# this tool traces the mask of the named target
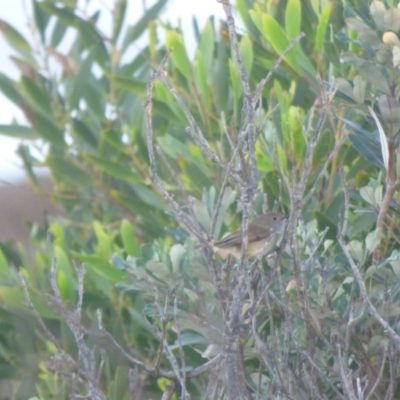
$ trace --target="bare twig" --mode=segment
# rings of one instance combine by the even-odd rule
[[[370,312],[376,319],[382,327],[384,331],[388,333],[391,339],[399,345],[400,345],[400,337],[390,325],[387,321],[382,318],[375,307],[370,300],[367,293],[364,281],[360,273],[359,269],[348,250],[345,241],[345,236],[347,228],[348,219],[349,201],[349,187],[345,179],[344,173],[341,169],[341,175],[344,188],[345,202],[345,207],[343,220],[342,227],[338,235],[338,241],[341,247],[352,270],[355,279],[359,287],[362,299],[364,303],[368,308]]]
[[[253,100],[254,98],[251,92],[250,85],[239,48],[239,44],[236,33],[235,20],[233,16],[232,6],[230,0],[220,0],[226,15],[231,44],[233,49],[233,54],[237,63],[243,88],[246,106],[245,130],[248,132],[248,140],[250,171],[250,178],[247,186],[248,196],[250,197],[254,196],[257,191],[257,163],[255,151],[255,143],[256,139],[255,128],[255,113],[253,105]]]
[[[254,94],[253,101],[253,107],[255,107],[258,100],[259,99],[264,88],[278,68],[281,63],[287,54],[296,44],[300,42],[300,41],[305,35],[302,31],[297,37],[292,40],[291,41],[288,46],[277,59],[265,78],[262,79],[257,86],[257,87]]]

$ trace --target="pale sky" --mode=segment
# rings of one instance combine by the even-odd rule
[[[201,30],[210,15],[214,15],[216,20],[223,19],[225,15],[222,9],[222,5],[215,0],[171,0],[161,18],[174,24],[180,19],[182,27],[185,33],[185,40],[187,45],[194,47],[193,31],[192,26],[192,17],[195,15]],[[0,185],[4,182],[14,182],[22,180],[25,176],[18,157],[14,152],[20,142],[21,141],[0,135]],[[0,9],[8,11],[4,15],[0,15],[0,19],[3,19],[16,28],[28,41],[30,36],[27,21],[26,11],[30,16],[30,6],[31,2],[27,0],[15,0],[10,4],[10,0],[0,0]],[[18,79],[19,74],[16,68],[9,58],[9,56],[16,53],[8,45],[0,33],[0,72],[14,79]],[[13,118],[24,124],[25,120],[18,108],[8,101],[0,92],[0,124],[9,124]],[[141,17],[143,0],[128,0],[130,9],[127,15],[132,15],[132,19],[126,18],[128,23],[132,24]],[[92,0],[91,2],[95,9],[102,8],[106,5],[114,2],[110,0]],[[101,21],[101,25],[105,30],[109,21],[104,17]],[[148,7],[156,1],[144,1]],[[24,11],[24,6],[29,9]]]

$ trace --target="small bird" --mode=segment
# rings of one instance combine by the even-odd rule
[[[248,225],[248,242],[245,257],[247,259],[251,259],[259,255],[263,256],[267,255],[273,251],[275,246],[282,236],[285,229],[288,216],[277,212],[269,212],[257,217]],[[213,246],[225,250],[237,258],[240,258],[243,239],[242,236],[242,229],[240,228],[222,239],[212,243]]]

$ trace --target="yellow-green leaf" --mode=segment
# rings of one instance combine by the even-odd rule
[[[128,220],[124,219],[121,225],[121,235],[124,247],[127,254],[131,256],[138,257],[140,254],[140,247],[138,243],[137,239],[133,226]]]
[[[251,41],[248,35],[244,35],[241,40],[240,45],[240,51],[244,66],[245,69],[248,76],[250,76],[251,71],[253,63],[253,50]]]
[[[191,79],[191,72],[189,59],[186,50],[182,36],[176,31],[171,30],[166,32],[166,44],[168,49],[172,49],[172,54],[171,56],[172,60],[180,72],[189,80]]]
[[[60,157],[53,156],[49,156],[46,161],[46,163],[50,168],[55,175],[60,179],[71,184],[78,185],[89,186],[93,184],[93,179],[91,175],[82,168],[74,163],[64,158]]]
[[[29,139],[31,140],[36,139],[40,137],[37,131],[30,127],[16,124],[6,125],[1,124],[0,127],[0,134],[2,135],[23,139]]]
[[[133,173],[132,166],[128,167],[125,166],[120,163],[105,159],[104,157],[99,157],[94,155],[86,154],[85,157],[87,160],[91,162],[98,168],[102,171],[110,175],[115,177],[126,181],[135,183],[142,181]]]
[[[332,3],[328,3],[322,12],[319,18],[319,23],[316,31],[315,46],[315,50],[317,54],[322,54],[327,28],[331,13],[332,9]]]
[[[201,35],[200,39],[199,50],[198,50],[202,55],[204,63],[204,67],[207,72],[211,70],[213,60],[214,46],[214,32],[212,24],[210,20],[208,20]]]
[[[296,38],[300,34],[301,18],[301,4],[300,0],[288,0],[286,8],[285,17],[285,21],[286,35],[290,40]]]
[[[267,14],[262,14],[262,32],[266,40],[268,40],[273,48],[278,54],[282,54],[288,47],[290,43],[285,33],[281,27],[278,23],[272,16]],[[297,65],[294,49],[293,49],[287,53],[285,57],[285,60],[289,65],[292,69],[298,73],[300,72],[298,64]]]
[[[3,35],[10,45],[17,50],[21,50],[27,52],[31,52],[32,48],[23,36],[14,28],[4,20],[0,19],[0,30]]]

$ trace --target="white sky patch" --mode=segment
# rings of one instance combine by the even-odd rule
[[[221,4],[214,0],[191,1],[187,0],[170,0],[161,16],[161,20],[170,22],[172,26],[181,25],[190,57],[192,60],[196,49],[193,27],[193,15],[197,20],[200,31],[209,17],[213,14],[216,22],[225,17]],[[0,135],[0,185],[4,182],[15,182],[24,178],[24,173],[20,159],[15,152],[22,140],[10,138]],[[14,27],[28,40],[32,35],[28,25],[27,18],[31,16],[30,2],[23,0],[19,0],[12,3],[2,18]],[[17,80],[20,72],[10,59],[10,55],[17,55],[16,51],[9,47],[1,33],[0,36],[0,72],[13,79]],[[0,124],[10,124],[14,119],[22,124],[26,123],[23,113],[0,92]],[[144,2],[148,9],[155,1],[128,0],[128,8],[125,23],[131,25],[142,16]],[[106,0],[93,0],[91,4],[89,10],[103,9],[99,24],[100,30],[109,31],[111,19],[107,10],[114,1]],[[4,5],[7,0],[0,0],[0,5]]]

